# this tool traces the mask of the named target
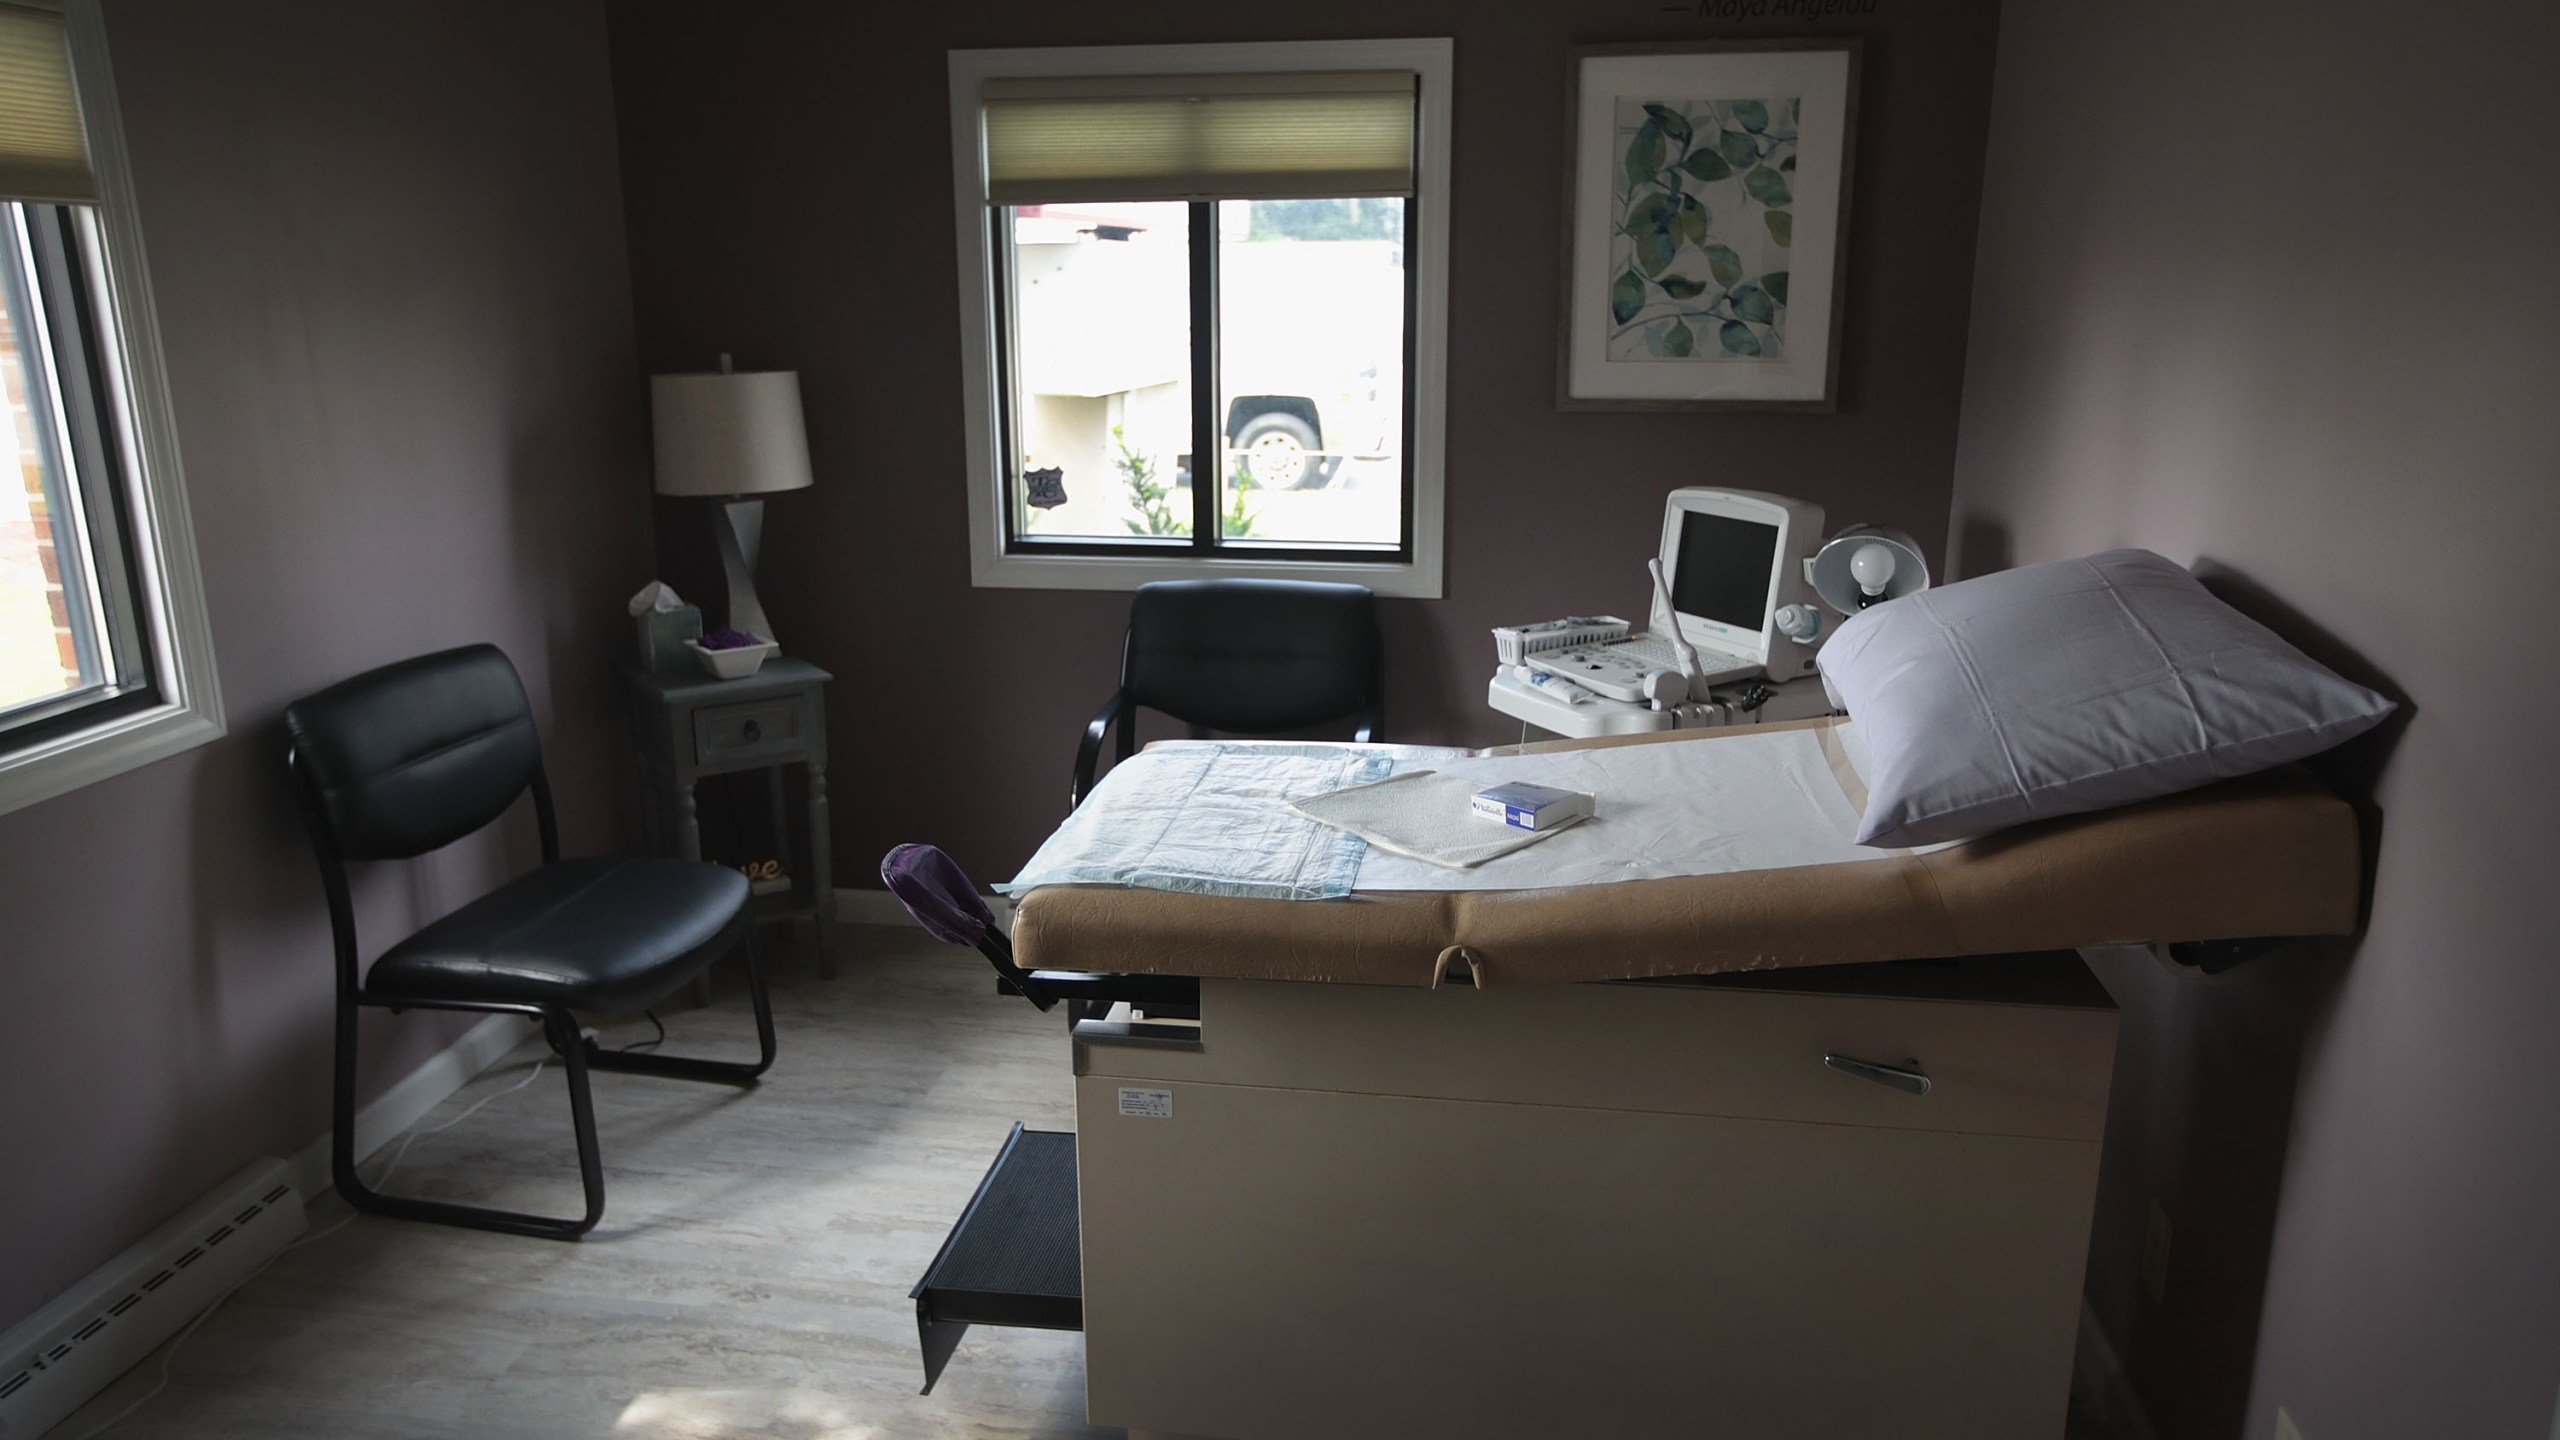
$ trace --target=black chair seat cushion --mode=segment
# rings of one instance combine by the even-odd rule
[[[743,874],[721,866],[679,859],[572,859],[540,867],[421,929],[379,957],[365,979],[364,990],[376,996],[542,1003],[608,1015],[637,1013],[669,995],[734,946],[748,920],[749,882]]]

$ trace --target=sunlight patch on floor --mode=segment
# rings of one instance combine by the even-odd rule
[[[738,1436],[776,1437],[780,1440],[879,1440],[887,1434],[881,1427],[855,1420],[838,1397],[810,1390],[674,1390],[645,1392],[633,1400],[615,1421],[615,1434],[638,1440],[714,1440]]]

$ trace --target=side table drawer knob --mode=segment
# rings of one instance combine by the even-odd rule
[[[754,701],[699,710],[694,723],[694,747],[699,764],[732,764],[760,759],[798,758],[803,739],[798,702],[784,701]]]

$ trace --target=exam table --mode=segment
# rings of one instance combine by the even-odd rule
[[[1077,1134],[1048,1141],[1047,1174],[1070,1146],[1077,1193],[1049,1192],[1050,1249],[1071,1206],[1080,1293],[1028,1322],[1084,1329],[1090,1418],[1145,1436],[1232,1439],[1448,1435],[2055,1437],[2063,1425],[2117,1019],[2077,948],[2151,942],[2213,964],[2279,938],[2351,931],[2362,879],[2354,812],[2300,772],[2277,772],[2104,813],[2040,823],[1953,848],[1842,863],[1529,891],[1369,894],[1315,903],[1056,885],[1023,896],[1000,968],[1034,1000],[1067,999],[1075,1032]],[[933,1372],[959,1333],[928,1320],[948,1260],[1004,1268],[965,1218],[917,1292]],[[970,1213],[1036,1214],[1042,1201],[1000,1161]],[[1714,732],[1538,746],[1723,743]]]

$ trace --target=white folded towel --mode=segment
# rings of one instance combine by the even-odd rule
[[[1483,781],[1426,770],[1408,772],[1292,802],[1290,809],[1315,821],[1354,834],[1380,848],[1450,869],[1466,869],[1530,845],[1572,826],[1536,831],[1521,830],[1475,815],[1470,802]]]

